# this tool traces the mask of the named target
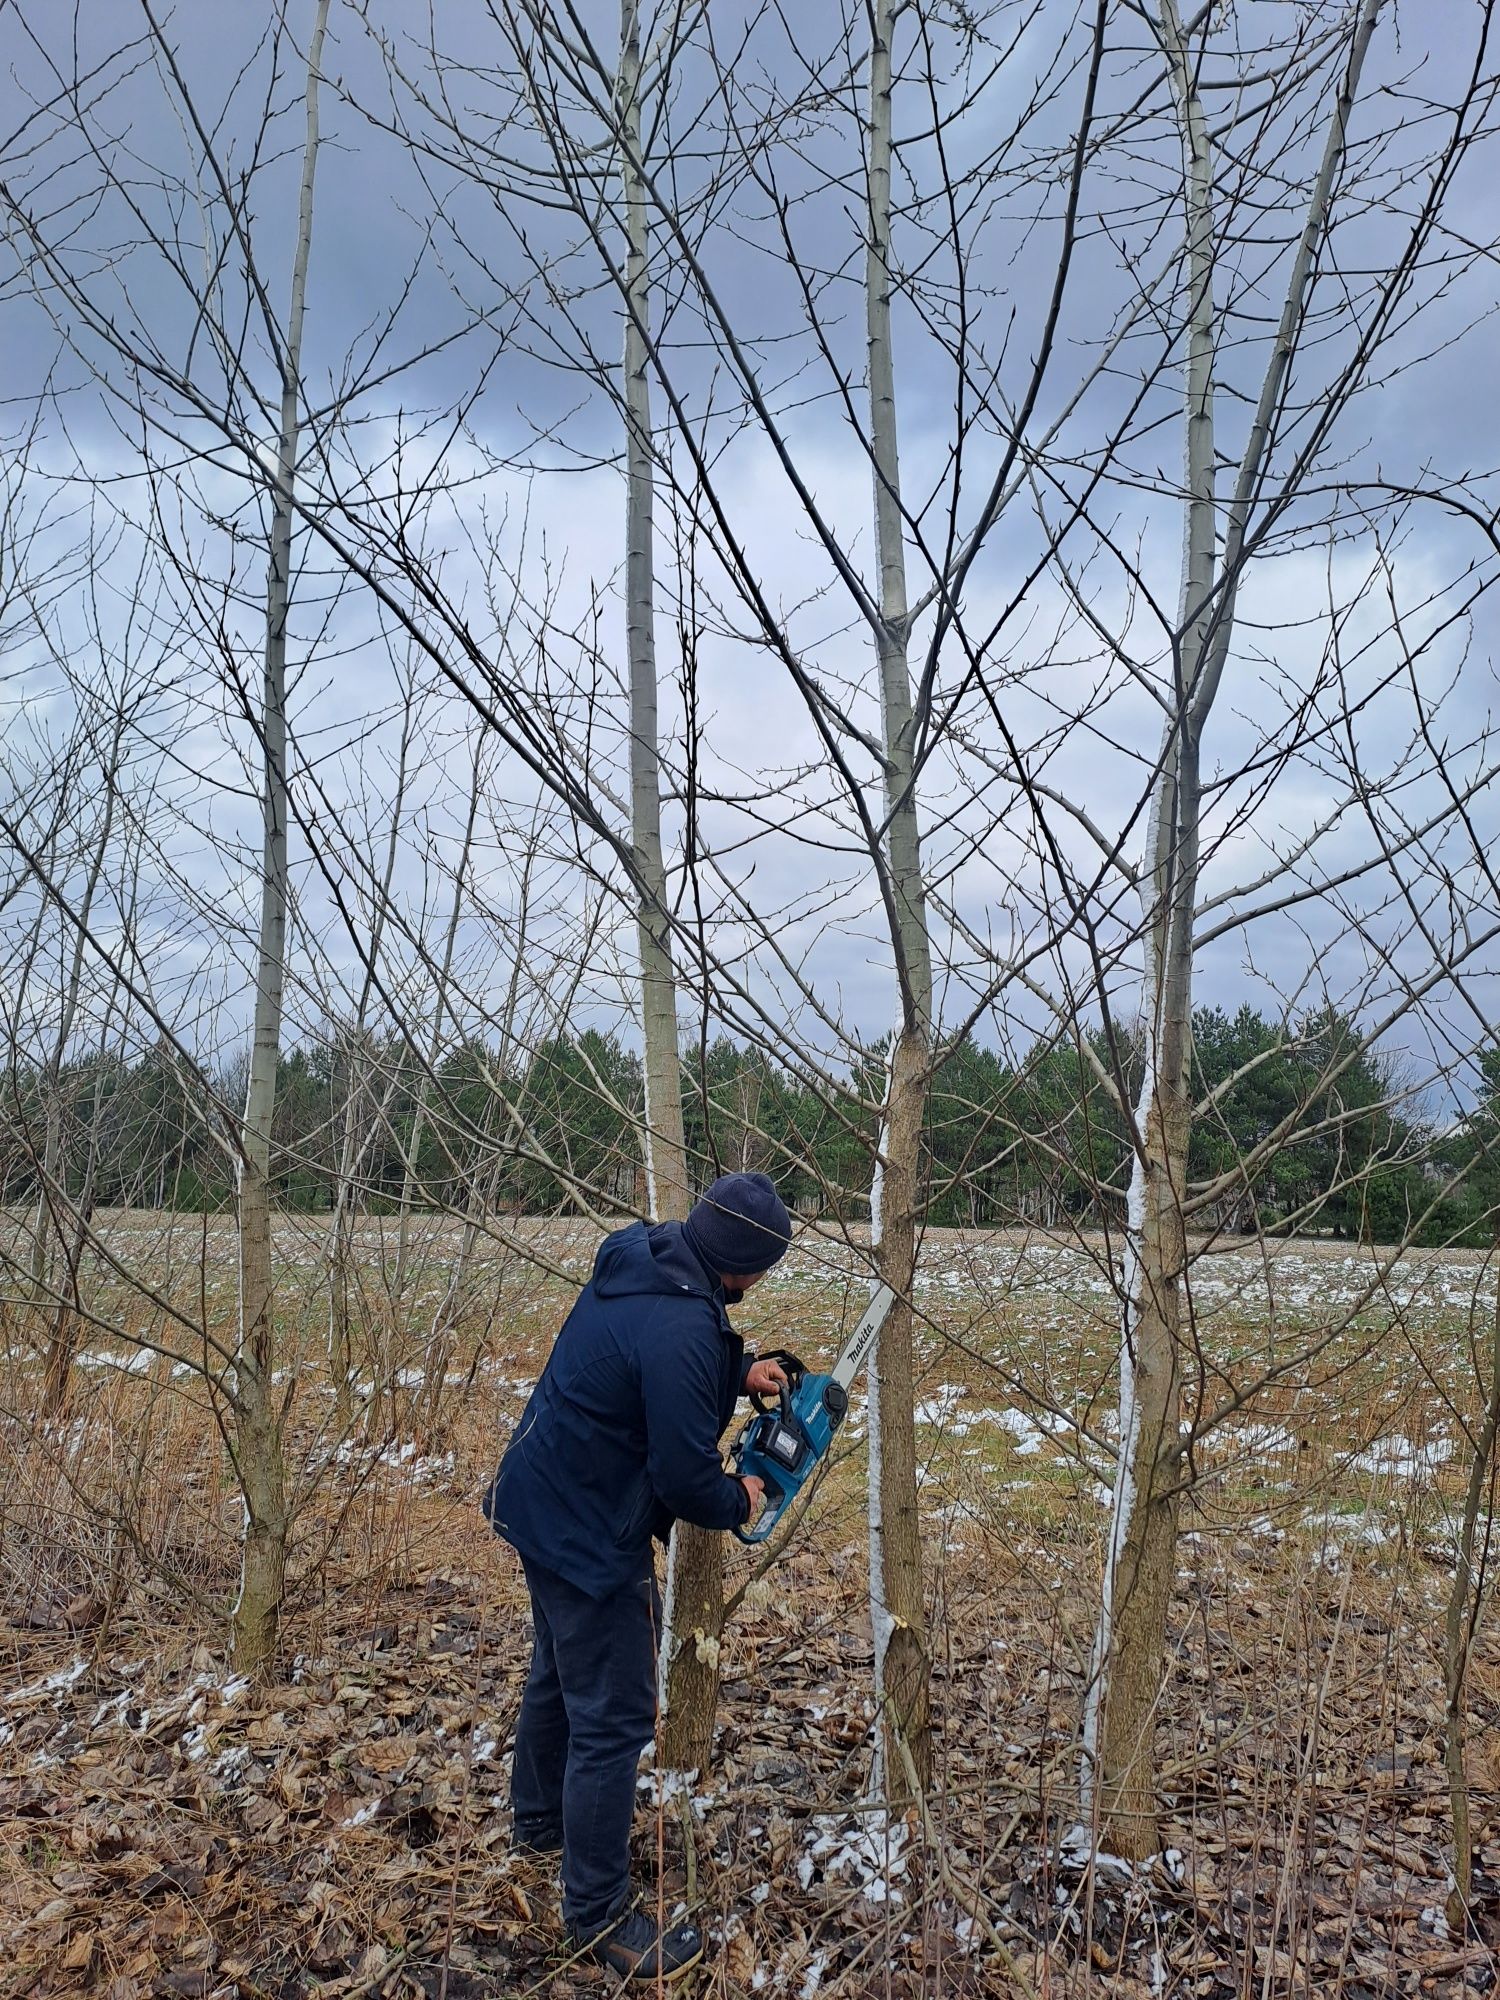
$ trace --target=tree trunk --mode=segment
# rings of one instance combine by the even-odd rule
[[[71,1401],[73,1366],[81,1337],[82,1305],[79,1278],[93,1213],[98,1164],[102,1069],[107,1054],[109,1015],[107,1011],[98,1048],[90,1106],[87,1150],[66,1251],[66,1285],[57,1303],[44,1376],[44,1408],[50,1417],[59,1418],[66,1416]]]
[[[924,1792],[931,1779],[930,1658],[926,1629],[914,1426],[911,1288],[919,1217],[921,1144],[928,1080],[925,1039],[910,1031],[897,1038],[891,1054],[878,1195],[872,1199],[872,1243],[878,1274],[897,1294],[870,1361],[868,1432],[870,1443],[869,1489],[870,1586],[876,1699],[882,1722],[881,1767],[890,1797],[904,1803],[910,1792],[907,1757]]]
[[[676,1000],[661,832],[657,683],[654,632],[653,435],[647,370],[650,303],[645,191],[641,180],[640,33],[638,0],[622,0],[618,109],[627,236],[627,292],[623,359],[627,469],[626,615],[630,684],[632,822],[641,980],[645,1098],[644,1141],[648,1211],[656,1220],[682,1220],[690,1205],[681,1099]],[[662,1765],[667,1770],[707,1772],[711,1759],[723,1609],[722,1536],[680,1523],[673,1532],[660,1649]]]
[[[1145,964],[1142,1001],[1143,1074],[1134,1117],[1135,1148],[1127,1206],[1120,1360],[1120,1442],[1099,1619],[1084,1724],[1082,1789],[1085,1814],[1097,1817],[1105,1849],[1135,1859],[1153,1852],[1158,1845],[1153,1780],[1154,1724],[1162,1681],[1167,1620],[1175,1576],[1175,1550],[1183,1464],[1181,1440],[1181,1320],[1185,1255],[1184,1206],[1190,1124],[1189,1086],[1193,924],[1198,878],[1200,791],[1196,743],[1185,741],[1186,707],[1179,673],[1179,699],[1164,738],[1148,827],[1148,854],[1142,877]],[[1183,599],[1189,603],[1197,544],[1191,532]],[[1211,509],[1204,507],[1196,520],[1199,533],[1211,532]]]
[[[238,1670],[267,1673],[275,1657],[285,1585],[289,1525],[285,1489],[285,1465],[281,1421],[271,1377],[243,1354],[238,1361],[233,1454],[245,1507],[240,1589],[232,1621],[233,1657]]]
[[[245,1505],[241,1584],[231,1623],[234,1661],[242,1671],[266,1672],[274,1659],[284,1592],[288,1528],[281,1416],[275,1405],[275,1339],[270,1194],[271,1138],[283,1002],[288,891],[286,657],[302,323],[311,236],[313,189],[318,139],[318,80],[329,0],[319,0],[308,57],[307,126],[287,337],[283,356],[280,430],[272,510],[262,726],[263,776],[263,856],[256,1001],[239,1164],[239,1326],[233,1390],[234,1460]]]
[[[346,1068],[343,1130],[324,1254],[329,1296],[328,1358],[335,1396],[334,1413],[336,1430],[342,1438],[353,1426],[353,1363],[350,1300],[350,1211],[355,1143],[355,1064],[352,1037],[344,1038],[349,1052]]]
[[[1144,1144],[1132,1170],[1121,1364],[1120,1446],[1100,1623],[1084,1742],[1086,1811],[1097,1810],[1104,1849],[1134,1859],[1155,1852],[1158,1844],[1154,1787],[1154,1728],[1163,1675],[1166,1626],[1176,1572],[1175,1553],[1182,1469],[1180,1437],[1180,1323],[1183,1259],[1182,1201],[1187,1107],[1185,1091],[1158,1085],[1143,1108]]]
[[[1173,684],[1151,802],[1141,888],[1144,966],[1142,980],[1143,1075],[1134,1118],[1134,1155],[1127,1206],[1120,1360],[1120,1443],[1083,1739],[1082,1799],[1106,1850],[1136,1859],[1158,1848],[1153,1772],[1154,1728],[1162,1680],[1167,1619],[1173,1586],[1181,1469],[1180,1321],[1184,1256],[1183,1204],[1189,1134],[1188,1071],[1200,800],[1192,719],[1211,626],[1215,552],[1214,484],[1212,175],[1207,130],[1174,0],[1162,0],[1162,39],[1178,102],[1183,144],[1187,247],[1185,435],[1185,528],[1180,619],[1172,650]]]
[[[657,675],[654,637],[653,440],[647,358],[650,300],[645,195],[640,178],[640,56],[637,0],[623,0],[620,86],[623,133],[622,162],[628,233],[628,293],[624,361],[627,469],[626,625],[630,677],[632,833],[636,876],[645,1078],[645,1148],[649,1211],[659,1219],[683,1219],[689,1206],[676,1017],[676,997],[661,829]]]
[[[430,1453],[439,1449],[448,1434],[442,1418],[448,1371],[455,1354],[458,1328],[469,1301],[469,1275],[484,1216],[489,1204],[491,1175],[483,1179],[476,1173],[470,1184],[458,1254],[453,1261],[425,1343],[422,1387],[412,1406],[412,1433]],[[503,1275],[489,1291],[492,1310],[497,1304],[505,1281]]]
[[[909,1794],[908,1759],[922,1787],[930,1778],[930,1657],[926,1632],[916,1469],[910,1300],[920,1218],[922,1138],[930,1079],[932,972],[915,790],[915,730],[908,655],[909,627],[891,326],[892,39],[896,0],[876,0],[872,18],[868,128],[868,231],[865,282],[874,504],[880,583],[877,646],[884,748],[888,905],[901,999],[901,1025],[891,1052],[877,1201],[871,1198],[877,1272],[898,1296],[871,1363],[869,1511],[871,1590],[876,1692],[882,1720],[884,1777],[893,1800]]]
[[[63,1115],[60,1092],[60,1063],[48,1063],[43,1080],[46,1097],[41,1174],[32,1226],[30,1284],[30,1309],[36,1321],[44,1324],[53,1290],[54,1263],[60,1228],[57,1218],[59,1175],[62,1156]]]

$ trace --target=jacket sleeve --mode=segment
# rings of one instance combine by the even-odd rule
[[[747,1380],[750,1369],[754,1366],[758,1358],[756,1354],[748,1351],[744,1354],[738,1382],[738,1395],[743,1396],[748,1393]]]
[[[673,1515],[703,1529],[726,1529],[742,1524],[749,1514],[749,1499],[742,1482],[724,1472],[718,1446],[719,1383],[716,1327],[705,1326],[642,1342],[640,1350],[641,1383],[647,1433],[647,1473],[656,1496]]]

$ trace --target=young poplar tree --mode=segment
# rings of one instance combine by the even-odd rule
[[[288,889],[287,641],[298,452],[302,341],[319,133],[320,66],[330,0],[318,0],[307,60],[305,137],[287,322],[277,356],[281,380],[280,418],[271,501],[263,696],[260,720],[263,831],[258,959],[249,1070],[241,1125],[237,1186],[239,1230],[239,1323],[234,1365],[232,1450],[246,1508],[240,1588],[230,1621],[235,1662],[244,1670],[264,1670],[274,1657],[284,1596],[289,1524],[281,1412],[275,1382],[276,1330],[272,1233],[271,1142],[286,972]]]
[[[677,996],[662,840],[657,667],[655,638],[654,451],[649,374],[651,299],[647,201],[642,179],[642,50],[639,0],[622,0],[617,108],[621,188],[626,233],[623,380],[626,463],[625,607],[629,686],[630,789],[641,999],[647,1211],[652,1220],[685,1220],[690,1205],[677,1032]],[[706,1772],[711,1760],[723,1602],[723,1537],[679,1522],[672,1531],[661,1637],[661,1758],[666,1770]]]
[[[303,337],[319,135],[319,91],[330,0],[315,0],[307,49],[304,122],[285,320],[278,317],[258,265],[245,186],[237,182],[201,114],[177,47],[148,5],[140,45],[113,51],[102,76],[49,100],[48,118],[65,148],[83,134],[100,214],[128,217],[128,246],[106,254],[5,184],[7,218],[30,253],[28,274],[38,299],[93,371],[106,403],[124,414],[139,440],[138,471],[155,507],[146,530],[172,568],[184,602],[239,683],[232,632],[222,613],[226,589],[187,531],[174,536],[170,523],[192,478],[175,467],[170,505],[153,445],[166,437],[188,467],[206,458],[204,424],[243,480],[266,498],[266,567],[259,700],[240,687],[254,734],[259,831],[252,1018],[243,1106],[228,1123],[237,1163],[237,1312],[232,1343],[202,1329],[204,1349],[225,1357],[204,1369],[227,1404],[226,1438],[244,1505],[240,1585],[229,1623],[234,1657],[246,1670],[265,1671],[273,1662],[284,1595],[290,1521],[283,1437],[284,1389],[278,1387],[271,1170],[272,1135],[287,967],[289,794],[287,696],[293,536],[299,510]],[[155,182],[138,158],[126,162],[107,125],[124,76],[156,78],[176,115],[172,125],[191,149],[200,257],[184,256],[178,182],[165,167]],[[256,320],[275,367],[274,400],[258,395],[248,365],[254,346],[234,324],[233,294]],[[174,360],[172,306],[187,296],[187,337]],[[282,17],[267,45],[278,74],[289,29]],[[262,427],[268,401],[274,410],[274,444],[266,444]],[[131,999],[151,1009],[137,980]],[[181,453],[183,431],[193,432],[195,446]],[[220,120],[217,143],[233,148]]]
[[[868,1413],[870,1590],[876,1699],[885,1733],[884,1777],[893,1797],[909,1794],[903,1747],[923,1788],[931,1778],[930,1663],[926,1634],[915,1442],[911,1296],[923,1202],[923,1136],[933,1048],[933,976],[916,795],[917,763],[908,645],[910,636],[892,330],[892,41],[898,8],[891,0],[874,0],[869,51],[866,174],[868,213],[863,291],[867,330],[869,425],[879,583],[875,629],[884,758],[885,845],[894,909],[891,938],[901,1010],[887,1065],[887,1088],[878,1161],[879,1199],[872,1198],[872,1240],[878,1274],[897,1296],[870,1363]]]
[[[1164,726],[1149,788],[1143,859],[1133,876],[1140,903],[1140,1078],[1130,1122],[1131,1165],[1124,1223],[1119,1442],[1101,1599],[1083,1727],[1082,1805],[1110,1851],[1140,1857],[1158,1845],[1153,1752],[1176,1562],[1178,1518],[1194,1432],[1184,1427],[1184,1373],[1194,1346],[1186,1223],[1204,1197],[1187,1186],[1194,1113],[1190,1085],[1195,963],[1219,910],[1239,892],[1204,893],[1203,860],[1207,803],[1225,784],[1205,780],[1206,744],[1231,675],[1238,604],[1247,570],[1312,483],[1333,426],[1367,376],[1417,270],[1444,188],[1465,145],[1472,90],[1423,167],[1431,181],[1385,271],[1379,270],[1324,385],[1315,391],[1306,378],[1331,309],[1313,290],[1338,264],[1333,239],[1341,196],[1355,209],[1362,198],[1347,169],[1350,127],[1382,0],[1365,0],[1317,44],[1315,63],[1294,40],[1263,52],[1271,61],[1257,88],[1297,68],[1298,87],[1322,88],[1321,126],[1307,126],[1314,155],[1299,208],[1286,192],[1278,196],[1278,226],[1288,231],[1271,332],[1253,403],[1241,391],[1224,353],[1247,308],[1232,238],[1271,123],[1257,116],[1253,142],[1208,99],[1226,80],[1207,62],[1215,22],[1203,12],[1185,24],[1174,0],[1162,0],[1150,21],[1180,150],[1180,255],[1173,365],[1181,370],[1184,472],[1180,502],[1184,527],[1179,597],[1159,689]],[[1275,881],[1290,898],[1322,827],[1254,887]],[[1374,799],[1380,788],[1351,751],[1350,801]],[[1275,753],[1284,760],[1311,737],[1293,715]],[[1242,441],[1231,459],[1229,408],[1250,404]],[[1396,850],[1380,831],[1367,867],[1390,863]],[[1342,800],[1322,824],[1335,825],[1347,808]]]

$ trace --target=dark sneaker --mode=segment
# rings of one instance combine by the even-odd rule
[[[557,1858],[562,1853],[563,1841],[561,1833],[547,1830],[518,1830],[513,1833],[510,1845],[511,1853],[524,1858],[549,1860]]]
[[[697,1965],[703,1957],[704,1944],[701,1930],[689,1923],[659,1931],[656,1922],[638,1907],[630,1909],[608,1927],[586,1939],[578,1940],[589,1957],[628,1978],[671,1983]]]

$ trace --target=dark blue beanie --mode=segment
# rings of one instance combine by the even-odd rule
[[[762,1173],[734,1173],[717,1178],[693,1207],[684,1226],[694,1248],[712,1272],[723,1275],[748,1276],[771,1268],[787,1250],[791,1234],[791,1220],[770,1179]]]

